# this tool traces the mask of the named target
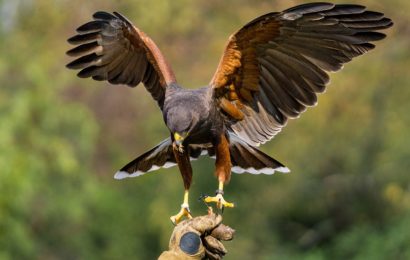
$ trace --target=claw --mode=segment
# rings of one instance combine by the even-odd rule
[[[225,201],[222,194],[218,193],[216,196],[212,197],[205,197],[204,200],[205,203],[212,203],[210,202],[216,203],[217,208],[221,210],[222,210],[226,207],[229,208],[233,208],[235,204]]]
[[[175,225],[176,225],[181,222],[181,221],[184,216],[189,219],[192,219],[192,216],[189,209],[189,205],[187,204],[182,204],[181,206],[181,210],[175,215],[170,217],[171,222]]]
[[[200,194],[202,195],[198,198],[198,201],[202,201],[207,208],[207,211],[208,215],[212,215],[214,213],[213,210],[212,206],[209,205],[205,200],[208,196],[204,194]]]

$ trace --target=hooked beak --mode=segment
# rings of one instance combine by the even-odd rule
[[[183,142],[187,135],[187,134],[174,133],[174,135],[175,145],[176,145],[178,150],[182,153],[183,151]]]

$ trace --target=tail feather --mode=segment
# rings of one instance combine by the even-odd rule
[[[167,138],[159,144],[150,150],[135,159],[126,165],[117,172],[114,176],[115,179],[122,179],[130,177],[135,177],[140,176],[146,173],[163,168],[168,168],[176,165],[175,158],[172,151],[172,142],[170,138]]]
[[[231,171],[240,174],[246,172],[253,174],[267,174],[269,175],[275,173],[276,171],[284,173],[290,172],[290,170],[281,163],[254,147],[248,144],[234,134],[230,134],[230,149],[232,166]]]
[[[253,174],[267,174],[269,175],[275,173],[276,171],[286,173],[291,171],[282,164],[256,148],[248,144],[231,132],[229,136],[230,142],[230,150],[232,167],[231,171],[240,174],[246,172]],[[143,175],[148,172],[154,171],[163,168],[168,168],[177,165],[172,149],[172,142],[169,137],[150,150],[135,159],[126,165],[114,175],[114,179],[122,179],[130,177],[135,177]],[[197,159],[202,155],[208,154],[211,158],[215,158],[215,151],[214,147],[193,145],[190,145],[188,149],[191,161]]]
[[[150,150],[130,162],[118,171],[114,176],[115,179],[121,179],[140,176],[146,173],[157,170],[161,168],[169,168],[177,165],[172,149],[172,143],[171,138],[167,138]],[[202,148],[190,146],[188,150],[190,154],[190,160],[196,160],[200,156],[204,154]]]

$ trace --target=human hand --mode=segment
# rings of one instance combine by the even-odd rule
[[[210,259],[221,259],[227,252],[221,241],[227,241],[232,240],[235,230],[222,224],[222,216],[212,213],[210,214],[183,221],[175,227],[170,239],[169,250],[164,252],[160,255],[159,260],[181,260],[185,259],[189,260]]]

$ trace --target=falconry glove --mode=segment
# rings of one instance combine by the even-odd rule
[[[235,231],[231,228],[222,224],[222,215],[212,214],[201,216],[195,218],[183,221],[175,227],[170,240],[169,246],[169,250],[164,252],[160,255],[159,260],[181,260],[185,259],[189,260],[200,259],[221,259],[228,252],[220,241],[228,241],[232,239]]]

